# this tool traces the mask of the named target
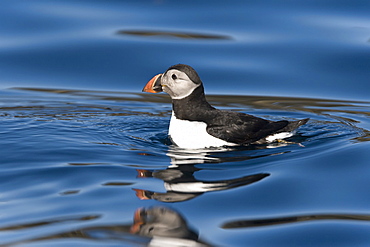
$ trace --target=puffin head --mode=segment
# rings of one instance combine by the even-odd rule
[[[137,209],[134,215],[134,220],[133,224],[130,229],[130,233],[145,236],[152,237],[157,236],[173,238],[198,239],[198,235],[191,229],[189,227],[185,219],[177,212],[169,208],[161,206],[157,206],[146,209],[142,208]]]
[[[145,86],[142,91],[145,92],[156,93],[164,91],[170,95],[172,99],[180,99],[184,98],[188,96],[197,88],[203,84],[199,77],[197,73],[191,66],[183,64],[178,64],[172,66],[166,70],[163,74],[159,74],[153,77]]]

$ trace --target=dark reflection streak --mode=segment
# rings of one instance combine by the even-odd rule
[[[220,228],[227,229],[245,228],[254,227],[258,227],[276,225],[303,222],[307,221],[326,220],[345,220],[366,221],[370,221],[370,215],[365,215],[343,214],[324,214],[320,215],[306,215],[286,217],[276,218],[264,219],[244,220],[240,220],[228,222],[223,224]]]
[[[61,195],[70,195],[77,194],[81,191],[79,190],[70,190],[66,191],[59,193]]]
[[[101,185],[104,186],[127,186],[132,185],[135,183],[121,182],[108,182]]]
[[[20,225],[11,226],[5,227],[0,228],[0,231],[9,231],[13,230],[26,229],[36,227],[53,224],[58,223],[74,221],[85,221],[94,220],[100,218],[100,215],[90,215],[86,216],[72,217],[67,217],[65,218],[39,222],[26,224]]]
[[[88,227],[75,230],[69,232],[65,232],[53,235],[46,236],[37,238],[32,238],[27,240],[19,241],[12,242],[2,246],[13,246],[17,244],[25,244],[29,243],[40,244],[44,241],[54,239],[62,240],[71,238],[74,239],[78,238],[83,239],[89,240],[108,241],[118,241],[128,245],[129,246],[147,246],[151,239],[143,236],[133,235],[129,233],[130,225],[114,225],[112,226],[106,226]]]
[[[222,35],[217,35],[201,34],[189,33],[179,32],[159,31],[149,31],[131,30],[133,31],[125,30],[121,30],[117,32],[117,34],[122,35],[126,35],[141,36],[145,37],[158,36],[163,36],[180,38],[185,39],[205,39],[224,40],[231,40],[231,37]]]

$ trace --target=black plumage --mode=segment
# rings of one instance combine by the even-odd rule
[[[309,119],[304,119],[296,121],[288,121],[284,120],[280,121],[272,121],[260,118],[250,115],[238,112],[220,110],[215,108],[208,103],[205,97],[203,85],[197,73],[188,65],[179,64],[171,67],[167,70],[176,69],[185,72],[192,81],[197,84],[201,84],[188,96],[181,99],[172,99],[173,109],[174,114],[177,119],[202,122],[206,123],[207,127],[206,130],[208,134],[225,141],[242,145],[242,144],[263,143],[265,142],[265,138],[271,135],[284,132],[289,132],[293,131],[300,126],[306,123]]]
[[[207,101],[204,92],[203,84],[197,73],[192,67],[182,64],[177,64],[167,69],[165,73],[156,75],[147,83],[143,89],[144,92],[157,93],[164,91],[170,95],[172,100],[173,112],[169,127],[169,135],[172,141],[177,145],[184,148],[196,148],[211,147],[229,145],[235,145],[260,144],[273,141],[277,138],[285,138],[291,136],[293,131],[300,126],[306,123],[310,119],[304,119],[296,121],[272,121],[239,112],[219,110],[210,105]],[[281,133],[281,135],[274,136]]]

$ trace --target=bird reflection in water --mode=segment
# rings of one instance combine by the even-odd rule
[[[133,234],[137,234],[143,236],[152,238],[149,246],[209,246],[209,245],[199,240],[199,237],[197,233],[189,227],[185,219],[177,212],[170,208],[157,206],[146,209],[142,208],[137,209],[134,216],[134,221],[130,231]]]
[[[12,246],[22,244],[40,245],[45,246],[45,241],[58,239],[61,241],[69,239],[83,239],[88,241],[95,240],[99,241],[103,246],[112,242],[122,244],[121,246],[158,246],[165,247],[182,246],[205,247],[213,245],[200,238],[198,233],[192,228],[181,214],[173,209],[162,206],[154,206],[149,208],[140,208],[135,211],[132,223],[108,225],[97,225],[102,215],[96,215],[74,216],[47,220],[19,225],[8,226],[0,229],[0,232],[32,230],[29,235],[17,240],[6,242],[6,244],[0,246]],[[370,222],[370,215],[352,214],[309,214],[305,215],[284,216],[271,218],[236,219],[236,220],[222,223],[220,227],[225,230],[242,229],[288,224],[296,224],[309,221],[347,221],[351,222],[355,221]],[[57,233],[40,237],[40,232],[50,226],[54,227],[61,226],[61,229],[65,229],[65,225],[72,222],[77,223],[76,228],[71,231]],[[91,226],[78,228],[79,223],[84,223]]]
[[[83,239],[89,241],[96,240],[101,243],[100,247],[113,242],[123,244],[119,246],[159,246],[163,247],[184,246],[205,247],[211,245],[199,239],[199,235],[192,229],[188,225],[184,217],[174,210],[166,207],[155,206],[147,209],[141,208],[137,209],[134,215],[133,222],[128,224],[101,225],[97,225],[96,220],[100,219],[102,215],[95,215],[79,217],[74,216],[62,218],[45,220],[41,222],[35,222],[22,225],[9,226],[4,228],[0,228],[0,232],[22,230],[31,230],[36,233],[33,237],[31,234],[26,237],[14,241],[6,242],[6,244],[0,246],[11,246],[21,244],[41,245],[47,243],[44,241],[58,239],[62,242],[74,239]],[[86,223],[90,222],[90,226],[75,229],[71,231],[63,232],[40,237],[40,232],[43,228],[52,226],[55,227],[59,224],[63,230],[65,224],[73,222],[78,223],[84,222]]]
[[[251,184],[257,182],[270,175],[271,174],[265,173],[251,174],[236,178],[208,181],[195,178],[194,174],[202,169],[195,166],[196,164],[205,163],[218,163],[252,159],[272,155],[280,154],[282,153],[267,154],[258,156],[228,157],[217,157],[217,155],[210,156],[210,150],[204,151],[191,151],[187,150],[173,149],[167,154],[171,159],[171,164],[167,169],[161,170],[153,170],[137,169],[138,174],[138,178],[156,178],[162,180],[164,183],[165,192],[157,192],[135,188],[133,189],[136,193],[137,197],[143,200],[153,199],[164,202],[179,202],[189,200],[199,196],[207,192],[226,190]]]

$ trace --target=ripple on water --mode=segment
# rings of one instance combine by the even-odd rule
[[[339,199],[351,188],[359,191],[365,180],[361,177],[353,182],[351,187],[345,187],[351,181],[342,182],[349,168],[342,158],[335,158],[340,154],[369,140],[369,103],[359,102],[296,98],[240,96],[209,96],[209,100],[218,108],[240,111],[271,119],[297,119],[310,117],[310,121],[285,143],[277,143],[273,145],[253,145],[242,147],[195,150],[184,150],[171,145],[167,137],[167,131],[171,108],[169,97],[161,95],[129,94],[125,93],[37,89],[12,90],[7,100],[6,93],[0,108],[2,147],[8,151],[3,155],[0,178],[2,217],[0,227],[1,243],[18,243],[22,240],[38,243],[53,243],[52,238],[67,241],[73,237],[109,241],[114,240],[136,244],[150,241],[144,233],[135,236],[131,235],[132,225],[145,220],[137,218],[132,221],[133,215],[137,208],[155,206],[159,203],[174,210],[171,214],[178,213],[185,227],[196,228],[213,243],[230,243],[232,235],[236,237],[233,243],[246,240],[244,236],[253,239],[249,233],[268,234],[274,238],[274,232],[292,228],[296,224],[310,224],[322,228],[321,222],[347,221],[359,227],[368,221],[368,211],[358,210],[360,199],[351,193],[352,203],[344,203]],[[328,169],[328,160],[332,160],[338,169],[329,184],[324,179]],[[336,192],[339,198],[333,197],[329,188],[341,184],[342,192]],[[351,157],[356,163],[358,171],[365,169],[357,157]],[[313,161],[325,159],[325,163],[309,163]],[[272,227],[270,232],[261,225]],[[318,197],[317,188],[321,190],[322,195]],[[207,207],[207,211],[196,209]],[[199,242],[206,243],[201,236]],[[321,201],[321,206],[314,201]],[[224,202],[221,208],[220,199]]]

